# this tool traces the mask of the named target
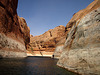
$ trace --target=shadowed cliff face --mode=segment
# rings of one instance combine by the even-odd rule
[[[17,0],[0,0],[0,13],[1,11],[0,18],[0,33],[6,33],[4,34],[9,35],[12,31],[16,36],[19,35],[21,36],[20,30],[18,29],[20,29],[18,19],[16,10],[17,8]]]
[[[86,9],[84,9],[73,15],[72,19],[70,20],[66,27],[66,31],[68,31],[65,43],[63,47],[57,49],[58,51],[58,49],[62,51],[58,62],[57,65],[65,68],[71,71],[79,73],[83,75],[100,75],[100,0],[96,0],[90,4]]]
[[[26,57],[26,53],[25,49],[26,51],[25,44],[26,46],[29,41],[29,38],[25,38],[25,36],[29,35],[29,31],[28,30],[29,30],[27,26],[27,23],[26,26],[24,20],[19,22],[19,17],[17,16],[17,12],[16,12],[18,0],[0,0],[0,56],[3,57],[9,58],[10,57]],[[25,27],[26,28],[22,29],[21,25],[24,25],[21,23],[24,23]],[[26,32],[28,33],[23,33],[23,29],[25,32],[25,29],[28,29]],[[21,18],[20,19],[21,21]]]
[[[48,30],[48,31],[43,34],[38,36],[33,36],[35,37],[31,36],[30,39],[30,44],[29,51],[39,51],[40,50],[47,51],[51,52],[49,51],[54,52],[56,45],[59,41],[65,34],[65,27],[63,25],[59,25],[61,26],[56,27],[53,29]]]
[[[18,17],[19,24],[20,26],[20,30],[22,37],[23,37],[26,49],[27,49],[28,45],[29,47],[30,37],[30,31],[29,27],[28,27],[26,22],[24,18],[20,17]]]

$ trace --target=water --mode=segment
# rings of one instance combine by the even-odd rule
[[[64,69],[57,66],[56,64],[58,60],[56,59],[49,58],[45,57],[26,57],[28,58],[21,59],[15,58],[17,59],[0,59],[0,75],[77,75]]]

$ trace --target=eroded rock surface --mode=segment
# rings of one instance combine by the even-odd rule
[[[59,60],[57,64],[58,66],[63,67],[71,71],[76,72],[83,75],[100,75],[100,0],[96,0],[90,4],[87,8],[82,10],[75,14],[74,15],[73,17],[69,22],[66,27],[69,26],[71,26],[71,28],[68,33],[66,39],[66,41],[63,47],[62,53]]]
[[[0,57],[6,58],[21,57],[26,57],[26,51],[25,44],[26,46],[29,41],[26,41],[30,39],[25,36],[28,36],[29,32],[28,30],[28,32],[24,29],[28,29],[27,25],[26,23],[25,28],[20,27],[23,26],[25,24],[24,20],[19,22],[19,18],[17,14],[17,10],[16,12],[18,0],[0,0]],[[22,21],[23,23],[23,24],[21,23]]]

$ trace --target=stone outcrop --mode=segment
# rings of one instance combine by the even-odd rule
[[[17,6],[18,0],[0,0],[0,57],[6,58],[21,57],[26,57],[26,50],[25,45],[26,45],[28,44],[30,35],[29,34],[29,27],[28,29],[27,24],[24,23],[26,23],[24,19],[18,17],[16,9],[17,9]],[[27,32],[26,30],[27,28]]]
[[[67,69],[74,72],[84,75],[100,75],[100,0],[96,0],[94,1],[85,9],[81,10],[75,14],[74,14],[72,18],[69,22],[66,27],[66,29],[68,32],[68,34],[66,36],[66,41],[62,49],[62,46],[60,49],[62,50],[60,58],[57,64],[59,66]],[[71,27],[70,28],[70,29],[67,28]]]
[[[48,31],[43,34],[38,36],[34,36],[34,38],[31,34],[30,41],[30,45],[28,49],[30,51],[45,51],[54,52],[56,45],[62,37],[63,36],[65,35],[65,27],[63,25],[59,25],[61,26],[56,27],[53,29],[48,30]]]

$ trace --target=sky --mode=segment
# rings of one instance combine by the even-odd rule
[[[66,26],[69,21],[72,17],[74,13],[78,12],[78,11],[83,9],[87,7],[90,3],[94,1],[95,0],[18,0],[18,5],[17,12],[19,16],[24,18],[26,20],[28,27],[29,25],[30,30],[30,34],[32,34],[34,36],[40,35],[49,30],[50,29],[52,29],[60,25],[62,25]]]

